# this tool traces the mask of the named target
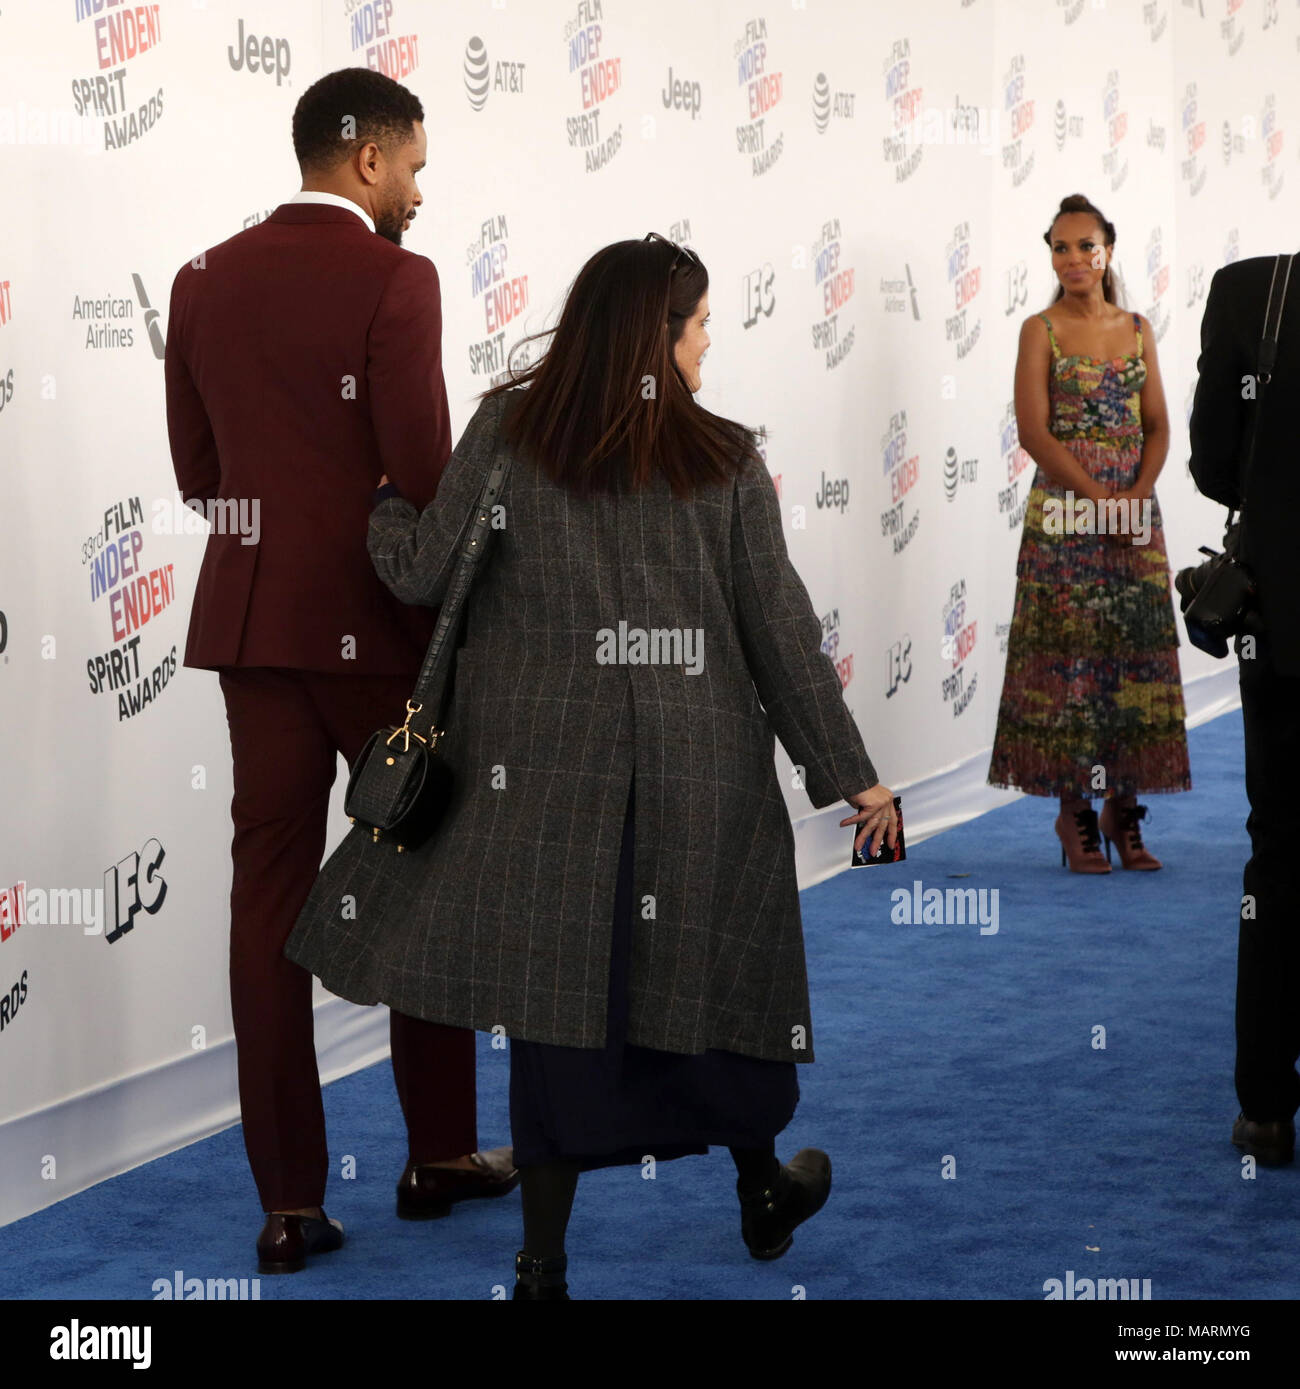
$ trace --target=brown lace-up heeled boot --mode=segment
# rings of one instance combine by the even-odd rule
[[[1068,861],[1071,872],[1094,874],[1111,872],[1110,865],[1101,853],[1097,814],[1085,800],[1063,807],[1054,824],[1062,845],[1062,866]]]
[[[1099,827],[1105,841],[1107,862],[1111,860],[1111,847],[1112,841],[1119,851],[1123,869],[1151,871],[1160,869],[1163,865],[1145,849],[1138,823],[1147,815],[1148,806],[1136,804],[1133,798],[1115,798],[1106,801],[1099,818]]]

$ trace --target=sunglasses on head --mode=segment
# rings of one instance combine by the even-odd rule
[[[644,242],[660,241],[674,248],[676,253],[670,268],[670,276],[683,261],[700,267],[701,263],[695,252],[658,233],[650,232],[643,238]]]

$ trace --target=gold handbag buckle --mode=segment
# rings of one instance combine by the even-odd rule
[[[429,741],[409,727],[411,718],[421,710],[422,705],[408,700],[406,704],[407,717],[403,725],[395,730],[386,741],[386,745],[391,745],[398,736],[404,737],[402,752],[408,752],[410,748],[410,738],[414,737],[424,744]]]

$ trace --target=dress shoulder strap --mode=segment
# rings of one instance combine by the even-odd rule
[[[1054,357],[1060,357],[1060,351],[1055,337],[1053,328],[1050,320],[1045,313],[1040,312],[1037,316],[1041,318],[1047,326],[1052,352]]]
[[[1137,336],[1137,357],[1143,356],[1143,344],[1141,324],[1141,319],[1139,313],[1135,312],[1132,315]]]

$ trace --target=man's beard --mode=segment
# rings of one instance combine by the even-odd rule
[[[385,208],[375,219],[376,233],[400,247],[406,214],[400,204],[393,204]]]

